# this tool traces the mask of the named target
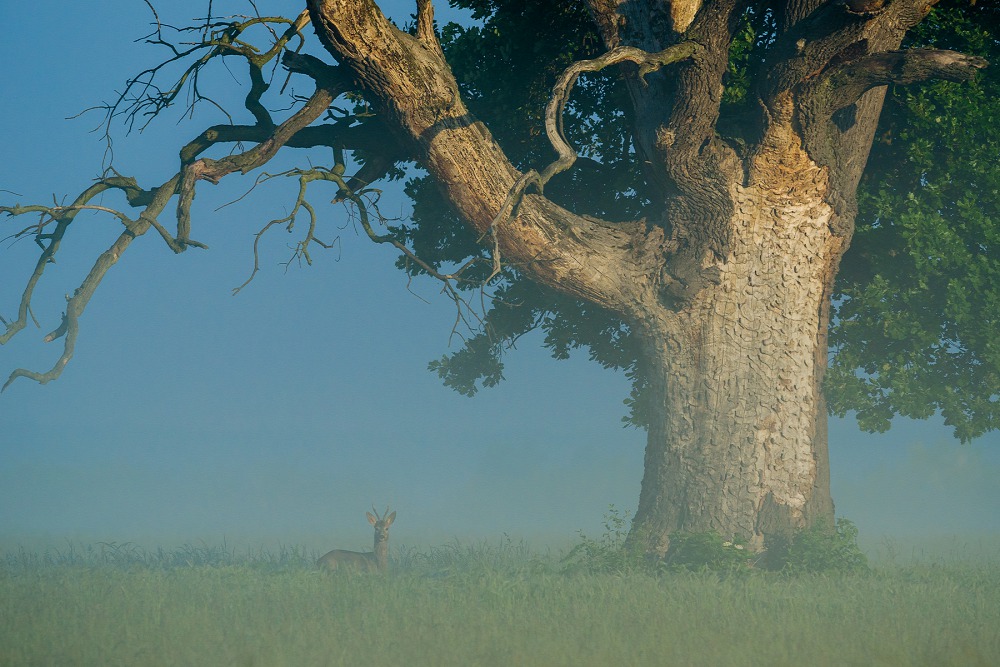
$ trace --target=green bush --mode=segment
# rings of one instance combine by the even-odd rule
[[[564,572],[616,573],[623,574],[649,567],[645,557],[637,547],[627,541],[629,521],[625,512],[612,505],[604,516],[604,525],[605,531],[601,537],[596,539],[587,537],[582,531],[579,532],[580,540],[561,561]]]
[[[765,553],[753,553],[740,537],[726,538],[714,532],[675,532],[670,537],[670,549],[661,561],[650,561],[641,550],[642,539],[628,541],[629,521],[625,513],[612,505],[604,517],[604,534],[598,538],[591,538],[580,531],[580,540],[561,561],[565,572],[611,573],[624,574],[643,570],[736,572],[757,569],[795,573],[837,572],[842,573],[868,572],[868,559],[857,544],[858,529],[847,519],[838,519],[834,527],[821,524],[785,535],[768,536]]]
[[[728,540],[713,532],[690,533],[686,532],[678,532],[670,535],[670,547],[661,564],[666,570],[693,570],[732,571],[754,567],[756,556],[746,548],[744,543],[738,539]]]
[[[775,536],[769,539],[766,545],[767,549],[763,562],[768,569],[796,572],[833,572],[848,573],[867,572],[869,569],[867,557],[861,550],[857,543],[858,529],[851,521],[841,518],[836,521],[835,527],[819,524],[787,536]]]

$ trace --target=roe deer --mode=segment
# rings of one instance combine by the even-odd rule
[[[388,530],[395,518],[396,512],[389,513],[389,507],[381,517],[373,506],[374,515],[370,512],[366,513],[369,523],[373,525],[375,530],[373,552],[359,552],[344,550],[332,550],[318,559],[317,566],[326,570],[333,571],[343,568],[352,568],[364,571],[386,571],[388,563]]]

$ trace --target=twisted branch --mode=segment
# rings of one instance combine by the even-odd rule
[[[972,79],[978,70],[986,67],[988,63],[985,59],[960,53],[954,51],[923,48],[876,53],[839,66],[830,68],[817,78],[811,89],[811,101],[827,115],[849,106],[857,101],[864,93],[872,88],[892,83],[906,85],[931,79],[940,79],[954,81],[967,81]]]
[[[555,84],[545,112],[545,127],[547,138],[559,157],[540,172],[530,170],[522,174],[511,188],[504,202],[490,224],[487,233],[494,237],[493,250],[494,269],[487,283],[501,271],[499,245],[495,232],[496,227],[516,217],[518,208],[528,188],[533,186],[539,194],[543,194],[544,186],[556,175],[570,169],[579,155],[566,138],[563,125],[564,111],[575,82],[582,73],[600,71],[609,66],[625,62],[632,62],[639,66],[638,73],[640,80],[648,74],[670,64],[693,57],[703,49],[696,41],[684,41],[655,53],[650,53],[631,46],[618,46],[597,58],[575,62],[562,73]]]
[[[103,179],[86,190],[69,207],[17,206],[0,208],[0,212],[13,216],[37,212],[44,216],[34,228],[36,240],[44,249],[22,295],[18,319],[8,324],[5,332],[0,338],[0,344],[5,343],[14,335],[25,327],[34,289],[40,279],[46,265],[52,262],[66,231],[78,212],[82,210],[95,209],[109,212],[120,220],[126,228],[108,249],[100,255],[82,283],[67,300],[66,308],[59,326],[43,338],[46,343],[65,336],[63,352],[49,371],[41,373],[21,368],[14,370],[0,389],[2,393],[17,377],[25,377],[43,384],[58,378],[72,357],[79,328],[78,320],[103,278],[134,240],[145,233],[173,195],[177,184],[176,176],[165,184],[147,193],[149,203],[138,219],[133,220],[119,211],[87,204],[94,196],[111,189],[123,190],[130,199],[141,198],[134,180],[121,177]],[[41,230],[52,222],[57,224],[52,234],[42,234]],[[26,229],[14,236],[26,235]]]

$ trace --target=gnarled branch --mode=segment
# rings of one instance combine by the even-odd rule
[[[989,65],[985,59],[948,50],[928,49],[911,49],[877,53],[827,70],[817,79],[809,96],[818,111],[822,109],[828,115],[853,104],[867,91],[875,87],[892,83],[907,85],[931,79],[942,79],[954,81],[967,81],[972,79],[977,71]]]
[[[42,373],[20,368],[13,371],[0,390],[4,391],[17,377],[25,377],[44,384],[59,377],[73,355],[79,327],[78,321],[103,278],[134,240],[145,233],[173,195],[177,184],[177,176],[150,192],[149,203],[138,219],[134,220],[116,210],[109,211],[125,225],[125,229],[108,249],[100,255],[81,284],[67,300],[66,309],[59,326],[44,337],[46,343],[65,336],[62,354],[50,370]],[[51,207],[41,212],[50,220],[56,221],[57,225],[39,259],[22,297],[18,320],[8,325],[5,333],[0,339],[0,343],[4,343],[25,326],[33,291],[47,263],[51,262],[66,231],[78,212],[92,207],[87,204],[94,196],[110,189],[120,189],[135,194],[135,180],[116,177],[101,180],[82,193],[70,207]],[[38,211],[40,207],[0,207],[0,212],[13,216]],[[40,230],[45,224],[44,219],[38,226]]]
[[[524,195],[532,185],[542,195],[545,186],[554,176],[571,168],[578,156],[565,136],[563,126],[564,110],[575,82],[582,73],[600,71],[609,66],[625,62],[632,62],[639,66],[639,78],[665,66],[691,57],[701,49],[700,44],[687,40],[656,53],[651,53],[629,46],[620,46],[594,59],[577,61],[563,71],[553,88],[545,113],[545,124],[546,134],[558,157],[541,172],[531,170],[521,175],[512,187],[499,210],[490,225],[488,232],[493,238],[494,269],[490,279],[500,272],[500,249],[494,230],[515,216]]]

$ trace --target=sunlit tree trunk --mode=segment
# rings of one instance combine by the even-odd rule
[[[819,196],[825,188],[824,175],[799,152],[758,156],[760,182],[749,187],[735,186],[734,240],[728,256],[719,263],[720,279],[680,310],[652,305],[638,325],[643,338],[652,401],[643,481],[633,536],[654,552],[664,553],[672,531],[714,531],[726,537],[748,539],[759,549],[765,536],[811,525],[818,519],[832,520],[825,414],[821,386],[826,357],[827,306],[830,286],[846,239],[831,232],[832,209]]]

